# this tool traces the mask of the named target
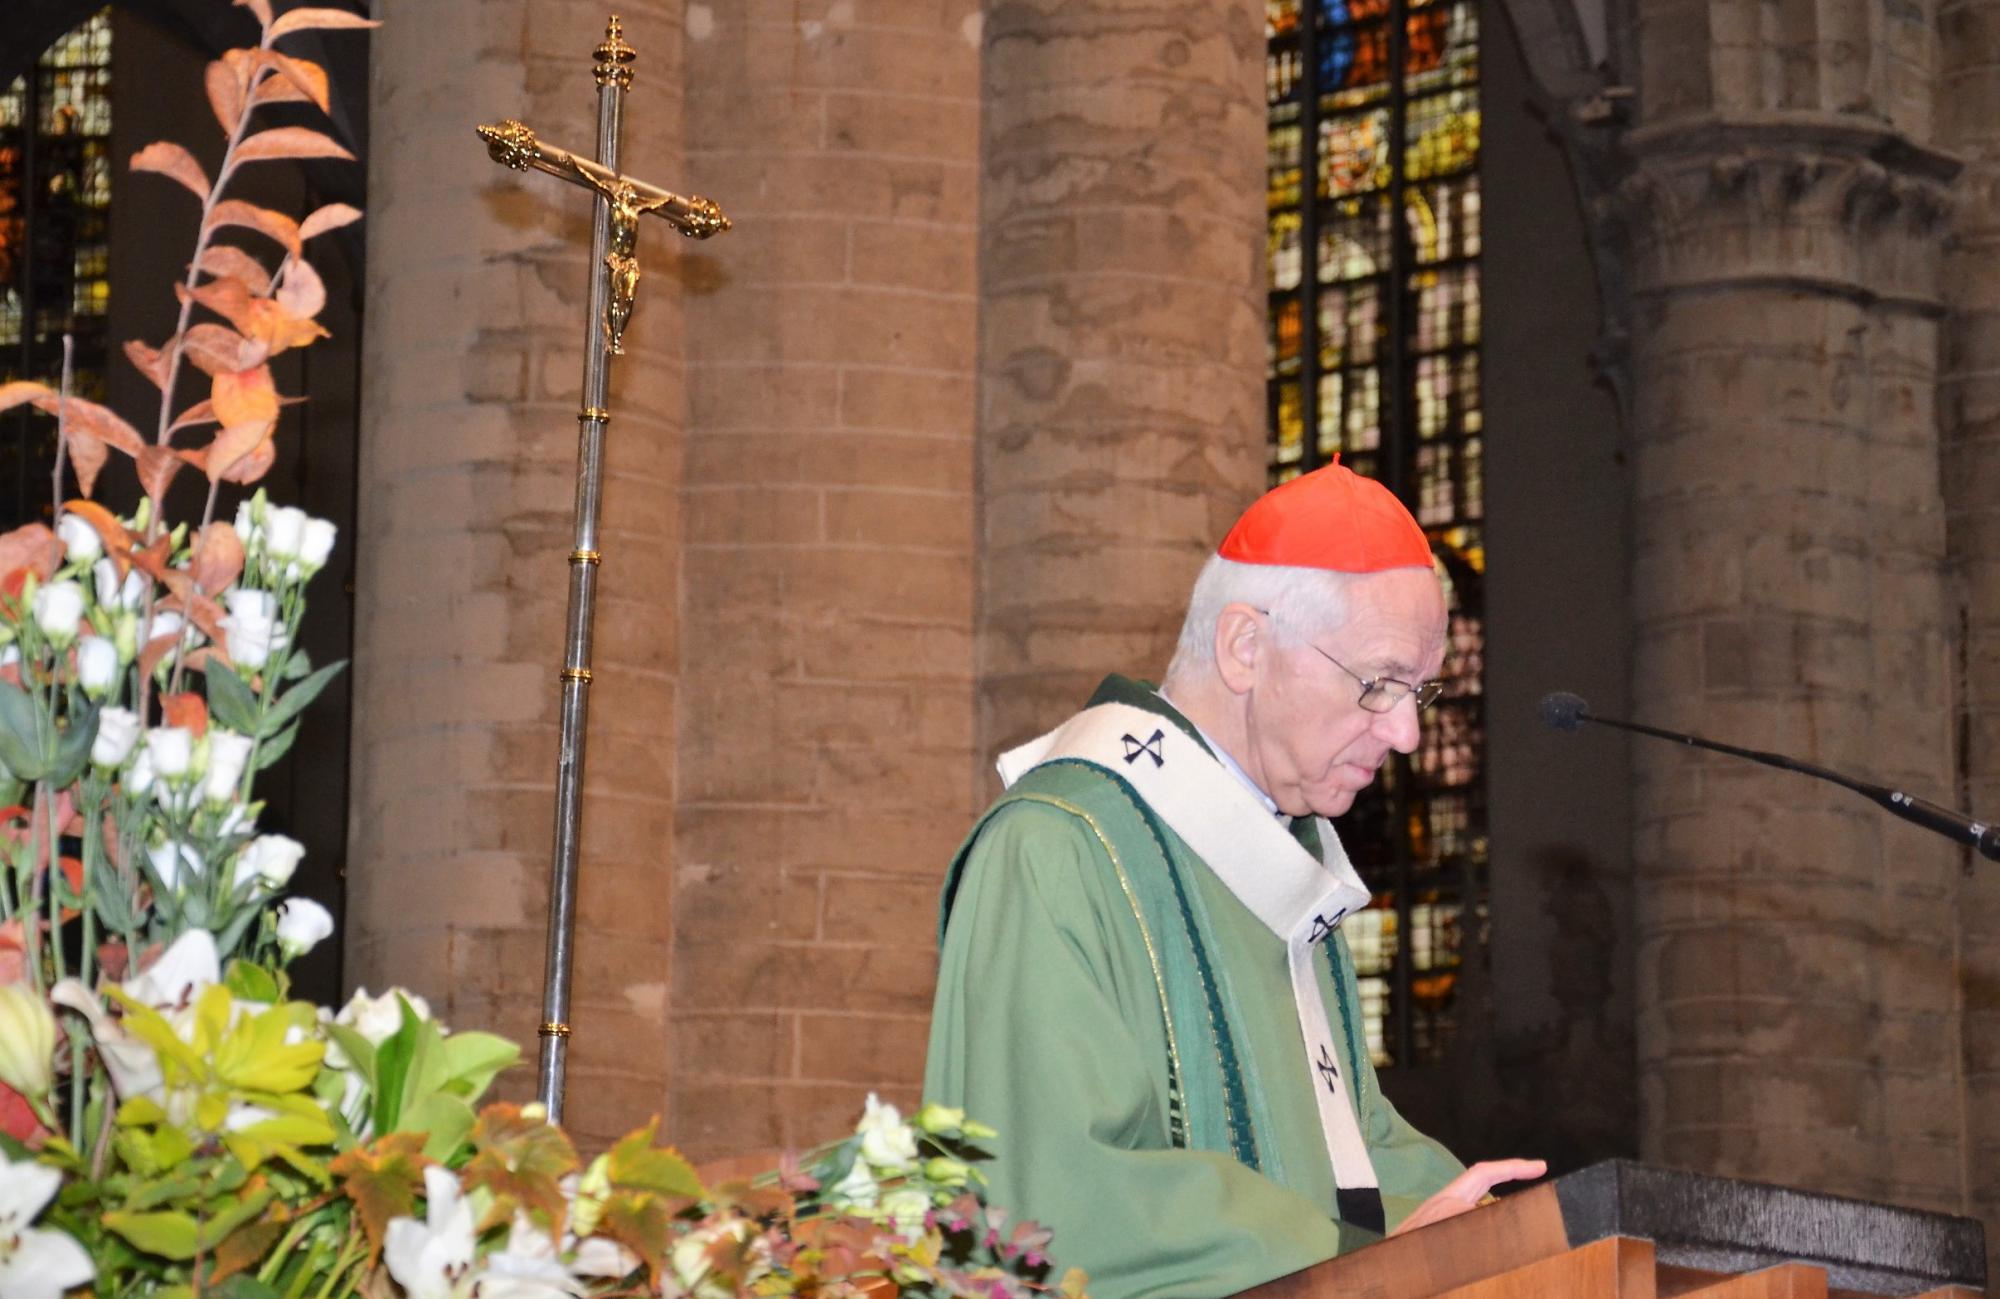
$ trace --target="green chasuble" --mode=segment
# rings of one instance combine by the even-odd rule
[[[1217,1299],[1376,1240],[1375,1232],[1339,1220],[1335,1181],[1295,1003],[1286,944],[1106,765],[1052,760],[1024,774],[971,834],[949,877],[924,1094],[996,1127],[989,1202],[1052,1228],[1057,1263],[1087,1270],[1094,1299],[1164,1296]],[[1463,1169],[1448,1152],[1405,1122],[1380,1090],[1365,1044],[1353,962],[1337,932],[1314,967],[1376,1177],[1390,1228]],[[1112,677],[1093,700],[1141,707],[1200,743],[1196,730],[1144,684]],[[1317,857],[1316,823],[1303,818],[1294,834]]]

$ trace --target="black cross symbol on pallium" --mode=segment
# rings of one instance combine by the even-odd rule
[[[1339,1091],[1339,1077],[1338,1070],[1329,1048],[1323,1042],[1319,1048],[1318,1059],[1315,1066],[1329,1092],[1337,1095]]]
[[[1335,927],[1343,917],[1344,912],[1336,912],[1330,921],[1326,917],[1315,915],[1308,939],[1309,944],[1318,944],[1332,935]]]

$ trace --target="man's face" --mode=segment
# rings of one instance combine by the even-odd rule
[[[1438,580],[1429,569],[1401,568],[1362,576],[1347,584],[1347,618],[1337,629],[1307,636],[1308,643],[1268,644],[1258,660],[1248,711],[1249,745],[1262,786],[1285,814],[1333,817],[1346,812],[1392,751],[1413,753],[1419,740],[1419,718],[1414,698],[1403,698],[1387,713],[1371,713],[1360,706],[1361,683],[1326,656],[1363,678],[1389,677],[1413,684],[1439,675],[1444,655],[1446,612]]]

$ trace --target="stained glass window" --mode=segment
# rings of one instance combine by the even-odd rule
[[[1450,601],[1449,689],[1428,715],[1418,753],[1392,764],[1338,827],[1350,856],[1375,894],[1375,905],[1346,923],[1357,967],[1370,1047],[1378,1066],[1435,1061],[1451,1042],[1462,963],[1481,936],[1487,850],[1483,766],[1483,428],[1480,398],[1479,8],[1476,0],[1267,0],[1269,400],[1270,468],[1274,483],[1340,458],[1349,468],[1381,479],[1408,503],[1431,538]]]
[[[108,7],[50,45],[29,71],[0,90],[0,380],[30,379],[53,384],[61,378],[61,337],[67,332],[75,337],[75,392],[94,399],[102,399],[108,355],[111,86],[111,21]],[[0,526],[11,527],[48,509],[48,480],[54,451],[52,422],[21,409],[0,417]]]

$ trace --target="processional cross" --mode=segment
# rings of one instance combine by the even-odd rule
[[[494,160],[521,171],[540,170],[593,191],[596,196],[584,353],[583,406],[580,411],[574,542],[569,557],[570,577],[556,796],[556,812],[537,1094],[554,1122],[561,1120],[573,949],[585,741],[596,584],[604,434],[610,419],[608,390],[611,358],[623,354],[623,336],[634,309],[641,272],[637,250],[641,216],[657,215],[691,238],[706,238],[730,229],[730,222],[713,200],[679,194],[621,174],[618,167],[624,93],[631,87],[636,52],[623,38],[620,19],[613,15],[593,60],[598,91],[597,156],[595,162],[539,140],[531,128],[515,120],[477,127]]]

